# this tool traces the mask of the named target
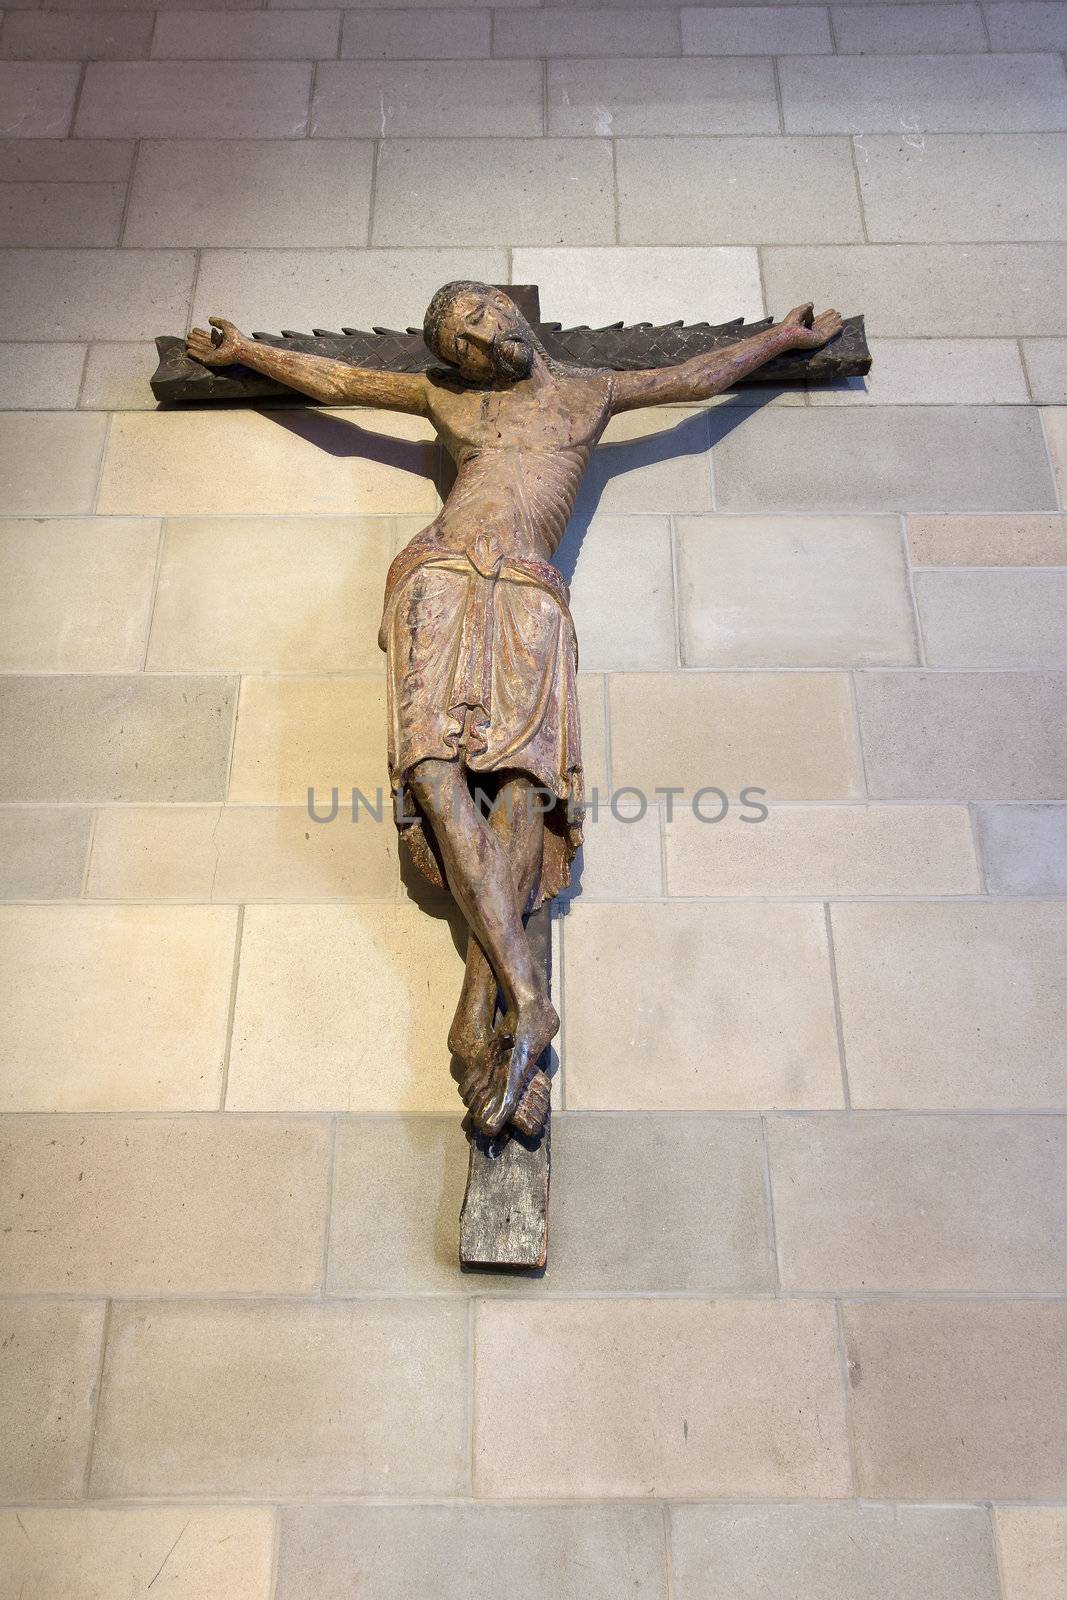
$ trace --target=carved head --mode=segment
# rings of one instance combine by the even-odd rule
[[[438,358],[456,368],[470,382],[483,383],[501,379],[512,381],[528,376],[533,366],[534,352],[540,346],[528,321],[505,293],[483,283],[461,280],[444,285],[432,298],[424,319],[424,337],[429,348]]]

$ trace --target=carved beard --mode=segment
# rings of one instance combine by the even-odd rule
[[[533,365],[533,348],[529,341],[517,334],[495,337],[489,349],[489,357],[496,376],[514,381],[529,376]]]

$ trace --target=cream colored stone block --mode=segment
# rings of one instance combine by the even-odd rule
[[[467,1310],[461,1301],[412,1300],[354,1305],[161,1303],[115,1305],[90,1487],[96,1496],[159,1494],[248,1496],[459,1495],[466,1485],[466,1382]]]
[[[0,896],[6,899],[71,899],[80,895],[93,813],[89,810],[48,805],[39,807],[0,806]]]
[[[777,1301],[617,1300],[481,1301],[477,1310],[475,1357],[475,1494],[487,1497],[809,1496],[833,1499],[850,1493],[843,1394],[840,1388],[832,1306],[826,1303]],[[515,1405],[515,1360],[522,1351],[524,1405]]]
[[[419,418],[369,411],[232,410],[120,414],[114,418],[105,459],[97,509],[104,513],[182,516],[229,514],[372,514],[425,511],[429,520],[439,504],[432,478],[434,457],[429,426]]]
[[[770,804],[764,820],[744,821],[753,815],[751,808],[732,808],[719,824],[703,823],[688,807],[679,807],[665,829],[668,893],[687,896],[975,894],[981,892],[968,811],[962,806],[787,806]]]
[[[143,663],[160,531],[158,522],[135,519],[8,519],[0,520],[0,669],[22,671],[139,671]]]
[[[688,665],[839,665],[908,664],[918,657],[899,522],[897,518],[687,518],[678,521],[679,603],[683,662]]]
[[[322,672],[380,668],[382,660],[377,638],[393,532],[391,518],[229,518],[168,520],[159,575],[147,664],[149,671]]]
[[[0,1240],[0,1284],[8,1294],[87,1293],[114,1295],[176,1294],[315,1293],[321,1285],[332,1135],[325,1124],[216,1117],[126,1118],[113,1115],[106,1118],[7,1118],[0,1120],[0,1213],[10,1221]]]
[[[270,1600],[274,1517],[272,1509],[253,1507],[157,1507],[33,1509],[0,1512],[0,1566],[11,1584],[42,1600],[123,1600],[143,1593],[159,1578],[170,1600]]]
[[[6,245],[36,247],[114,245],[119,243],[125,197],[125,184],[21,183],[0,184],[0,235]]]
[[[459,131],[473,140],[541,135],[543,125],[543,88],[541,64],[535,61],[443,60],[382,60],[376,58],[319,63],[316,75],[311,124],[312,135],[320,139],[344,137],[403,139],[447,138]],[[470,232],[458,212],[436,235],[449,242]],[[496,243],[501,237],[498,231],[483,225],[476,237],[479,242]],[[419,234],[414,243],[430,242],[414,221],[407,225]],[[437,165],[440,185],[448,183],[447,165]],[[405,13],[387,10],[382,18],[393,33],[389,18]],[[396,228],[406,232],[398,200]]]
[[[824,918],[820,905],[586,905],[578,903],[565,926],[565,1027],[567,1104],[570,1109],[724,1109],[837,1107],[842,1099]]]
[[[460,988],[465,940],[442,914],[434,915],[419,906],[321,906],[250,906],[245,916],[227,1095],[228,1108],[238,1110],[311,1110],[327,1108],[352,1112],[456,1112],[459,1106],[446,1039]]]
[[[599,447],[594,451],[579,495],[577,512],[580,522],[597,513],[661,513],[712,510],[710,427],[707,412],[673,407],[662,407],[649,410],[623,413],[610,420]]]
[[[0,1300],[0,1492],[8,1502],[38,1499],[67,1500],[81,1499],[90,1443],[96,1385],[100,1364],[105,1307],[102,1303]]]
[[[9,907],[0,910],[0,941],[10,994],[0,1025],[0,1110],[15,1111],[137,1110],[213,1109],[219,1100],[233,962],[237,912],[227,907]]]
[[[200,136],[188,140],[172,139],[143,142],[135,167],[122,242],[129,247],[173,245],[270,247],[320,244],[363,246],[368,242],[373,148],[368,142],[246,138],[217,143]]]
[[[601,791],[595,798],[588,793],[579,883],[582,900],[621,900],[658,898],[662,893],[661,822],[659,807],[653,803],[642,815],[639,802],[628,810],[627,801],[633,798],[624,796],[616,802],[615,810],[610,809],[611,796]]]
[[[178,139],[302,138],[306,130],[312,71],[310,61],[191,62],[149,61],[90,63],[78,105],[75,132],[76,136]]]
[[[395,826],[386,803],[380,824],[361,807],[357,823],[352,821],[350,798],[340,803],[337,817],[330,823],[312,821],[305,806],[108,807],[97,813],[86,895],[109,900],[178,900],[223,902],[376,899],[396,899],[399,887]],[[330,804],[320,795],[322,815],[328,814]]]
[[[1060,1180],[1067,1160],[1067,1119],[1047,1116],[976,1117],[874,1116],[852,1113],[798,1119],[770,1118],[767,1127],[777,1246],[783,1288],[788,1292],[902,1293],[938,1292],[1063,1293],[1067,1285],[1067,1198]]]
[[[1060,1507],[1002,1507],[995,1509],[994,1516],[1004,1587],[1004,1600],[1057,1600],[1067,1579],[1067,1509]]]
[[[1067,124],[1067,96],[1053,56],[1022,54],[920,54],[783,58],[779,70],[785,131],[798,134],[911,132],[916,136],[942,132],[1020,132],[1063,129]]]
[[[463,9],[398,10],[388,9],[383,13],[357,8],[344,11],[341,52],[342,57],[368,61],[393,58],[408,61],[424,58],[439,60],[483,58],[490,56],[491,13],[487,10]]]
[[[1067,1104],[1067,1083],[1062,1042],[1066,1013],[1062,977],[1067,961],[1067,904],[1012,902],[969,903],[921,902],[910,904],[835,905],[832,920],[846,1060],[853,1105],[862,1107],[1024,1109],[1056,1108]]]
[[[578,692],[584,778],[587,794],[597,789],[602,799],[610,798],[609,793],[605,705],[605,677],[601,675],[582,672],[578,676]]]
[[[330,810],[330,789],[337,787],[344,803],[355,786],[374,804],[378,789],[389,799],[389,779],[386,749],[386,694],[383,674],[344,677],[249,677],[242,684],[228,800],[304,804],[310,788],[315,790],[315,806],[321,815]]]
[[[773,63],[768,60],[678,57],[624,59],[609,51],[609,59],[548,60],[547,67],[547,131],[562,135],[593,135],[603,138],[623,135],[654,136],[777,134],[779,126]]]
[[[1028,404],[1030,396],[1017,342],[1007,339],[869,339],[873,365],[867,378],[852,378],[808,387],[808,398],[813,406],[857,405]]]
[[[1067,339],[1038,339],[1022,341],[1022,351],[1033,397],[1039,404],[1054,405],[1067,405]]]
[[[915,591],[923,637],[927,665],[970,668],[1003,667],[1067,668],[1067,571],[1020,570],[932,571],[915,574]]]
[[[41,410],[70,408],[76,406],[85,358],[85,346],[78,344],[21,343],[0,345],[0,408],[15,410]]]
[[[614,14],[608,27],[597,6],[569,7],[521,8],[502,13],[496,20],[493,37],[493,51],[496,55],[540,58],[558,56],[664,57],[680,53],[679,19],[669,12],[657,12],[655,8],[623,8]]]
[[[49,340],[148,340],[164,329],[180,331],[186,324],[196,258],[193,251],[121,251],[96,248],[63,250],[0,250],[0,324],[7,338]],[[145,369],[145,383],[152,369]]]
[[[610,275],[612,313],[630,323],[647,320],[664,325],[681,317],[690,322],[706,320],[716,314],[715,308],[729,307],[729,315],[758,321],[764,314],[756,250],[736,247],[614,247],[575,249],[564,248],[518,249],[513,253],[513,281],[539,284],[542,314],[567,326],[586,324],[596,326],[602,317],[604,285]]]
[[[337,52],[341,14],[335,10],[316,10],[299,14],[287,11],[272,14],[259,11],[252,15],[220,14],[217,10],[161,11],[157,18],[151,53],[154,58],[233,60],[314,60],[334,57]]]
[[[154,410],[157,404],[148,383],[158,359],[154,344],[146,342],[116,342],[96,342],[89,347],[80,399],[80,409],[103,410]]]
[[[2,45],[4,57],[33,61],[54,60],[65,61],[115,59],[137,59],[147,56],[153,28],[153,18],[149,15],[109,12],[96,15],[14,10],[5,18]]]
[[[667,517],[637,516],[597,518],[586,528],[580,518],[557,552],[556,563],[570,579],[572,613],[578,637],[580,662],[584,668],[607,670],[674,667],[676,656],[673,579],[670,528]]]
[[[1041,414],[1050,456],[1056,476],[1061,505],[1067,503],[1067,406],[1043,408]]]
[[[715,786],[734,799],[745,786],[760,786],[772,800],[854,798],[863,792],[846,674],[823,673],[733,673],[619,674],[609,680],[613,784],[635,785],[651,796],[657,786],[684,786],[689,800],[705,786]],[[713,795],[702,804],[713,813],[718,803]]]
[[[0,62],[0,103],[3,107],[3,133],[19,137],[65,138],[69,131],[81,75],[80,66],[74,60],[63,62]]]
[[[1067,143],[1064,133],[1000,133],[935,134],[917,139],[899,131],[887,135],[867,134],[857,144],[857,170],[868,234],[873,241],[934,243],[940,241],[1044,241],[1064,238],[1067,228],[1067,199],[1064,195],[1063,174]],[[980,186],[983,202],[979,208],[970,203]],[[1001,56],[1000,63],[1019,63],[1026,58]],[[1029,64],[1038,65],[1039,58],[1029,57]]]
[[[917,1500],[1062,1499],[1067,1493],[1067,1412],[1062,1403],[1064,1372],[1067,1368],[1067,1303],[1045,1301],[925,1301],[846,1302],[843,1311],[851,1390],[850,1402],[860,1493],[864,1498]]]
[[[0,138],[0,179],[7,181],[125,182],[130,175],[135,148],[132,141]]]
[[[106,420],[103,416],[28,411],[5,413],[0,428],[0,490],[3,496],[3,511],[9,516],[77,515],[92,512],[106,432]]]
[[[907,520],[908,538],[913,565],[960,566],[1067,565],[1067,517],[1057,514],[1027,516],[956,516],[934,517],[910,516]]]

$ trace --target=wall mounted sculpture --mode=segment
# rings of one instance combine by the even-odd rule
[[[402,840],[425,877],[449,889],[469,928],[465,976],[449,1039],[472,1129],[472,1164],[460,1254],[467,1264],[542,1266],[545,1258],[550,1084],[544,1063],[560,1023],[547,984],[543,923],[532,941],[528,918],[566,886],[582,834],[583,774],[577,699],[577,649],[566,584],[553,563],[591,454],[612,415],[648,406],[697,403],[754,378],[762,383],[863,374],[870,366],[861,321],[800,305],[779,323],[562,330],[540,322],[536,290],[457,281],[436,292],[420,330],[246,336],[222,318],[182,339],[162,338],[153,389],[160,401],[249,398],[295,391],[324,403],[394,409],[428,417],[457,466],[455,482],[437,518],[399,553],[389,572],[379,641],[387,660],[389,773]]]

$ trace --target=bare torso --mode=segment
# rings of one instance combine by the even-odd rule
[[[421,541],[432,539],[446,549],[467,554],[481,570],[490,570],[501,557],[550,559],[564,535],[589,458],[608,420],[611,379],[608,375],[532,377],[490,389],[466,389],[443,384],[432,385],[429,414],[458,470],[455,482],[436,521],[416,537]]]

